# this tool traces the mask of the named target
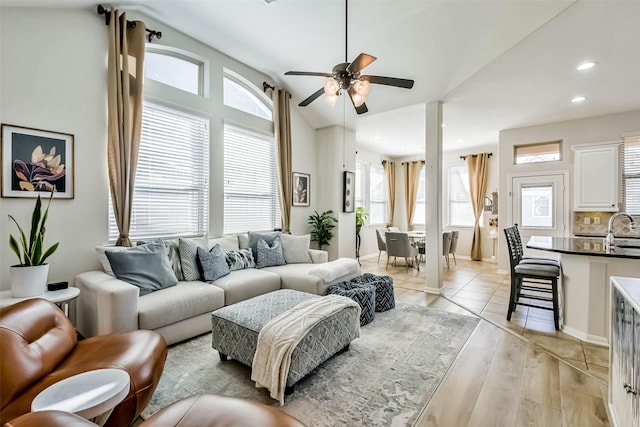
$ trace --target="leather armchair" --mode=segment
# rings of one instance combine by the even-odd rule
[[[304,427],[303,424],[278,409],[258,403],[236,398],[208,394],[188,397],[178,401],[161,410],[139,425],[139,427],[171,427],[186,426],[209,427],[226,427],[230,426],[239,427]],[[75,415],[58,411],[43,411],[26,414],[8,423],[3,427],[96,427],[94,424]]]
[[[46,300],[35,298],[0,309],[0,341],[2,345],[2,357],[0,361],[1,386],[0,391],[0,422],[5,423],[30,411],[32,401],[36,395],[49,386],[63,379],[87,371],[104,368],[119,368],[127,371],[131,379],[130,391],[123,401],[115,407],[105,425],[112,427],[128,426],[138,417],[150,399],[160,379],[167,353],[167,347],[163,338],[156,332],[140,330],[132,332],[99,336],[77,342],[75,328],[59,308]]]

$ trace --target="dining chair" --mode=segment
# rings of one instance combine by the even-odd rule
[[[387,231],[394,232],[398,232],[400,231],[398,227],[391,226],[393,227],[389,227],[388,226]]]
[[[560,276],[561,269],[559,264],[554,264],[553,260],[541,258],[523,258],[522,245],[516,223],[516,225],[504,229],[509,254],[511,283],[510,296],[507,317],[510,321],[513,311],[520,305],[544,309],[553,311],[555,329],[559,331],[559,321],[561,308],[560,293],[558,289],[558,280]],[[552,302],[552,307],[533,304],[527,300],[536,301]]]
[[[385,236],[382,234],[381,229],[376,229],[376,234],[378,247],[379,251],[378,262],[379,263],[380,258],[382,250],[383,251],[387,251]]]
[[[392,256],[394,257],[394,265],[395,265],[397,257],[405,257],[405,264],[408,271],[409,265],[409,259],[412,259],[413,265],[419,270],[419,253],[418,249],[411,245],[407,233],[399,232],[386,232],[385,237],[387,249],[387,262],[386,267],[388,268],[389,261]]]
[[[452,240],[452,232],[446,231],[442,233],[443,245],[443,255],[445,259],[447,267],[448,268],[450,267],[449,256]]]
[[[458,230],[454,230],[452,231],[451,232],[451,243],[449,253],[453,255],[454,263],[456,265],[457,265],[457,261],[455,255],[457,248],[458,239],[459,235],[459,231]]]

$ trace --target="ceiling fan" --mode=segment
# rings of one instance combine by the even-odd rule
[[[324,93],[326,102],[331,106],[335,105],[342,90],[348,94],[358,115],[368,111],[365,101],[370,88],[370,84],[378,84],[409,89],[413,87],[415,81],[407,79],[391,77],[368,75],[361,75],[361,71],[378,58],[365,53],[360,53],[351,63],[347,62],[348,32],[348,0],[345,0],[345,62],[334,66],[331,73],[295,71],[288,71],[284,75],[317,76],[332,78],[324,86],[302,101],[298,105],[304,108]]]

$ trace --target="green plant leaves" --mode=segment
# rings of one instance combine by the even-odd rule
[[[332,231],[338,221],[334,216],[333,210],[329,210],[320,214],[316,211],[311,215],[309,216],[308,221],[310,228],[311,241],[315,241],[318,242],[318,248],[321,249],[325,245],[329,245],[329,241],[333,238],[333,233]]]

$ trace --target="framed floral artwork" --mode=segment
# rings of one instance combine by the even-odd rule
[[[310,206],[310,175],[308,174],[293,172],[293,206]]]
[[[1,128],[2,178],[2,197],[12,197],[35,198],[41,193],[49,193],[54,190],[53,198],[74,198],[74,178],[73,155],[74,135],[70,134],[17,126],[2,123]]]

